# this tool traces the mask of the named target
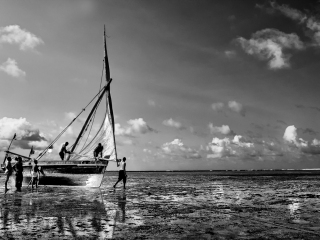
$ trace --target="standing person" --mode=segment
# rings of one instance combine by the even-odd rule
[[[100,154],[100,158],[102,158],[103,149],[104,149],[101,143],[97,144],[99,145],[94,149],[94,157],[96,162],[98,159],[99,154]]]
[[[11,163],[11,157],[7,157],[5,167],[5,173],[6,177],[5,184],[5,194],[9,189],[7,188],[7,184],[9,179],[12,174],[13,170]]]
[[[22,158],[20,157],[15,158],[17,159],[17,163],[13,166],[13,168],[16,173],[16,182],[15,187],[16,185],[16,191],[21,192],[22,183],[23,179],[23,169]]]
[[[125,188],[127,176],[126,171],[126,159],[124,156],[123,159],[120,163],[119,166],[120,167],[118,180],[113,187],[114,188],[116,188],[116,186],[122,179],[123,181],[123,187],[125,190],[126,186]]]
[[[67,151],[67,147],[69,143],[67,142],[65,142],[62,146],[60,151],[59,154],[60,157],[63,162],[64,160],[65,153],[69,153],[70,155],[70,151]]]
[[[38,187],[38,185],[40,177],[40,170],[38,164],[37,166],[38,161],[35,159],[34,158],[34,163],[31,169],[31,178],[32,178],[31,180],[32,190],[33,188],[34,183],[35,184],[37,189]]]

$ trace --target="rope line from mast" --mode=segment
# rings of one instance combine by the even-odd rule
[[[56,138],[42,151],[36,159],[38,160],[42,157],[44,156],[44,155],[53,145],[61,136],[73,123],[86,109],[100,93],[103,92],[106,86],[102,88],[91,100],[81,111],[72,121],[68,124]]]
[[[87,131],[87,129],[89,126],[89,125],[94,117],[96,113],[97,109],[101,102],[103,98],[101,98],[96,107],[94,111],[94,113],[91,118],[90,117],[89,123],[86,128],[84,132],[79,139],[79,142],[81,140]],[[78,146],[75,147],[74,151],[75,153],[75,151],[79,145],[78,143]]]
[[[97,107],[94,112],[92,120],[90,120],[91,125],[90,128],[89,133],[88,131],[87,137],[80,151],[81,153],[86,146],[87,148],[87,145],[86,144],[92,130],[93,124],[94,123],[97,110],[98,107]],[[100,80],[99,92],[101,89],[103,79],[104,71],[105,68],[104,59],[103,60],[102,72]],[[97,133],[93,139],[98,135],[98,133],[101,129],[101,126],[99,130]],[[88,146],[90,144],[89,142]],[[87,127],[86,130],[87,132]]]

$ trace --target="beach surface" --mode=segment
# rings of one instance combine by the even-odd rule
[[[157,239],[320,239],[320,176],[316,174],[276,174],[272,176],[265,174],[224,174],[213,172],[128,172],[127,190],[122,190],[122,183],[119,183],[115,192],[112,187],[117,179],[117,172],[108,172],[100,189],[73,187],[62,188],[58,187],[41,186],[32,192],[30,187],[23,187],[22,193],[16,193],[12,187],[7,194],[4,194],[4,175],[0,175],[0,239]]]

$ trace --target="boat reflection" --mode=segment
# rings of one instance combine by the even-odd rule
[[[6,195],[0,198],[0,236],[22,239],[29,238],[30,236],[38,238],[86,238],[103,239],[113,237],[109,234],[113,232],[113,223],[115,219],[114,210],[107,211],[101,197],[100,190],[86,189],[53,189],[47,188],[38,192]],[[126,197],[123,195],[119,197],[119,204],[121,211],[121,221],[125,220],[125,211]]]

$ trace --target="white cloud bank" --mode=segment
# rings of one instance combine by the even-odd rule
[[[221,111],[224,107],[224,103],[220,102],[216,102],[218,103],[213,103],[211,106],[214,111]]]
[[[185,146],[181,139],[175,139],[171,142],[168,142],[163,144],[161,147],[163,154],[167,155],[168,156],[181,157],[187,159],[199,159],[202,157],[201,156],[198,151],[192,148]]]
[[[234,139],[228,138],[226,138],[220,139],[216,137],[213,138],[211,143],[210,143],[206,146],[206,150],[209,152],[207,156],[207,158],[218,158],[236,156],[252,155],[256,155],[256,152],[254,143],[248,142],[240,135],[236,135],[232,138]]]
[[[13,146],[22,148],[23,149],[30,149],[32,145],[37,149],[43,149],[49,145],[46,138],[45,138],[43,133],[42,133],[36,128],[29,123],[25,118],[21,118],[17,119],[4,117],[4,118],[0,119],[0,140],[6,141],[11,139],[16,133],[16,139],[18,139],[13,142]]]
[[[230,133],[231,131],[230,127],[227,125],[222,125],[221,127],[213,126],[213,124],[211,123],[209,123],[209,127],[210,131],[211,134],[218,133],[224,134],[226,135]]]
[[[279,5],[275,2],[270,2],[272,9],[276,10],[280,12],[287,17],[298,22],[300,24],[304,24],[312,33],[311,37],[313,41],[315,46],[320,46],[320,22],[316,17],[309,14],[306,14],[296,9],[291,8],[287,5]]]
[[[17,66],[17,62],[14,59],[8,58],[7,61],[0,65],[0,71],[2,71],[9,75],[13,77],[19,78],[20,77],[25,77],[27,73],[22,70]]]
[[[21,29],[20,26],[16,25],[9,25],[11,26],[1,27],[0,30],[0,43],[4,43],[15,44],[19,45],[20,50],[24,51],[29,49],[33,49],[40,44],[44,44],[43,40],[32,33],[24,29]]]
[[[220,112],[222,112],[225,107],[226,107],[230,110],[239,114],[243,116],[245,116],[246,111],[245,110],[244,106],[240,103],[235,101],[229,101],[228,104],[225,104],[221,102],[219,102],[211,104],[211,108],[215,111]]]
[[[131,136],[135,133],[145,134],[148,133],[152,132],[156,132],[156,130],[150,127],[143,119],[144,118],[140,118],[136,119],[132,119],[127,121],[127,122],[129,126],[127,127],[121,127],[121,125],[117,123],[115,125],[115,134],[121,136]]]
[[[287,127],[283,136],[283,139],[287,142],[297,147],[302,153],[311,154],[313,155],[320,154],[320,140],[316,139],[315,139],[310,143],[307,141],[301,138],[298,138],[297,129],[294,125],[292,125]]]
[[[171,118],[167,120],[165,120],[163,121],[163,125],[170,127],[176,128],[181,130],[186,128],[180,123],[181,122],[176,121]]]
[[[236,40],[247,54],[255,56],[262,60],[268,60],[269,68],[272,69],[279,69],[291,67],[290,66],[289,60],[291,55],[284,53],[284,49],[293,49],[300,50],[304,48],[304,44],[295,33],[289,33],[291,34],[284,33],[276,29],[265,29],[256,32],[252,35],[251,39],[247,39],[240,37]]]

